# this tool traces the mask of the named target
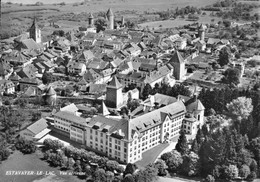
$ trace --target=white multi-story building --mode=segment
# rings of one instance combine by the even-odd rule
[[[142,159],[142,153],[161,143],[165,142],[179,135],[186,112],[186,107],[182,101],[178,101],[161,108],[152,111],[135,118],[125,119],[114,119],[99,115],[92,118],[87,118],[87,119],[77,116],[74,112],[64,111],[60,111],[54,114],[54,127],[65,132],[69,135],[71,140],[81,143],[86,145],[87,148],[97,151],[105,155],[126,163],[132,163]]]

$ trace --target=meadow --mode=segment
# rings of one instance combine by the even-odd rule
[[[94,16],[97,17],[98,12],[106,12],[108,8],[112,8],[116,19],[120,19],[123,14],[126,20],[137,19],[144,15],[144,12],[153,12],[179,8],[187,6],[193,6],[200,7],[205,6],[211,4],[217,0],[159,0],[161,1],[155,0],[98,0],[86,1],[86,3],[79,3],[84,1],[76,0],[77,1],[69,0],[64,0],[61,2],[65,2],[65,5],[58,4],[59,0],[54,2],[57,4],[50,4],[46,4],[54,1],[45,1],[44,0],[45,5],[37,6],[27,5],[24,3],[34,3],[38,1],[32,0],[23,1],[23,4],[19,3],[14,4],[15,0],[9,2],[8,4],[4,3],[2,6],[2,32],[6,32],[5,33],[7,37],[18,35],[22,33],[27,31],[31,24],[34,17],[38,18],[41,29],[44,36],[55,30],[55,28],[50,26],[50,21],[54,21],[61,27],[59,28],[68,31],[74,29],[81,25],[87,24],[87,19],[89,12],[94,13]],[[66,14],[71,14],[69,13],[74,13],[74,19],[68,22],[69,18],[66,18]],[[84,17],[82,19],[82,13]],[[7,0],[3,1],[7,2]],[[80,15],[79,17],[76,15]]]

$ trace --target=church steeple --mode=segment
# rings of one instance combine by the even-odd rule
[[[29,30],[29,32],[30,38],[31,38],[37,43],[41,43],[41,31],[38,25],[36,17],[35,16],[32,24],[32,25]]]
[[[93,27],[94,25],[94,17],[92,13],[91,12],[88,18],[89,22],[89,27]]]
[[[110,30],[114,29],[114,15],[112,10],[110,9],[112,8],[109,8],[106,15],[108,19],[109,23],[108,27],[110,28],[108,29],[112,29]]]

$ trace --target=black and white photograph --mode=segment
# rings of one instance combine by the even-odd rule
[[[0,0],[0,182],[260,182],[260,0]]]

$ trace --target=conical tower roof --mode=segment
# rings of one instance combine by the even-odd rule
[[[184,59],[178,51],[175,51],[175,52],[172,57],[170,61],[170,62],[179,63],[184,63]]]
[[[50,86],[46,92],[47,97],[48,96],[51,96],[56,94],[56,92],[53,88],[53,87]]]
[[[108,85],[107,87],[112,88],[118,89],[123,87],[123,86],[118,80],[116,76],[113,76],[112,80],[111,81]]]
[[[88,15],[90,16],[88,17],[93,19],[94,17],[92,13],[91,13]]]
[[[110,112],[109,112],[107,107],[104,102],[103,100],[101,106],[102,107],[100,107],[98,112],[104,116],[106,116],[110,114]]]
[[[31,29],[34,28],[38,28],[38,25],[36,17],[34,17],[33,23],[31,27]]]
[[[111,8],[109,8],[106,15],[108,16],[106,17],[114,16],[113,12],[112,12]]]

